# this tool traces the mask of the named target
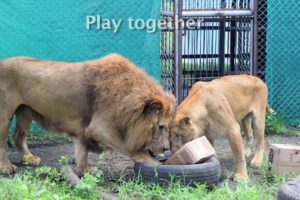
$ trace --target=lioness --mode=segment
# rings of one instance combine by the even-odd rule
[[[181,104],[177,110],[171,131],[171,149],[173,153],[185,143],[204,135],[208,138],[212,145],[214,145],[215,136],[219,134],[224,133],[228,139],[233,152],[236,165],[236,169],[235,178],[248,178],[247,173],[245,155],[249,156],[251,152],[248,147],[244,152],[242,137],[240,131],[240,124],[244,127],[248,144],[252,142],[252,127],[257,140],[256,153],[251,163],[254,166],[260,166],[263,160],[264,146],[265,114],[266,114],[268,91],[267,86],[260,79],[253,76],[245,75],[238,75],[234,76],[228,76],[208,82],[199,82],[193,85],[189,95]]]
[[[100,150],[100,146],[120,151],[128,155],[135,161],[153,163],[155,162],[148,152],[158,154],[169,148],[169,125],[175,109],[175,98],[164,92],[161,86],[126,58],[113,54],[98,60],[76,63],[46,61],[25,57],[17,57],[4,60],[0,62],[0,172],[5,173],[12,173],[17,169],[9,160],[7,154],[7,137],[9,125],[15,113],[17,122],[14,136],[17,148],[24,162],[34,165],[40,164],[40,158],[30,152],[27,145],[27,135],[30,129],[32,120],[36,121],[43,127],[54,132],[65,132],[75,137],[75,155],[77,166],[82,172],[90,170],[87,160],[88,150]]]

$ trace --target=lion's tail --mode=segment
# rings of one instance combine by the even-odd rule
[[[271,114],[275,111],[268,105],[270,104],[267,104],[266,111],[266,112]]]

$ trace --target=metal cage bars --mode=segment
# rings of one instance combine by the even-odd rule
[[[200,80],[207,81],[224,75],[233,74],[256,74],[256,62],[257,58],[256,43],[257,32],[256,7],[256,0],[164,0],[164,2],[168,2],[173,5],[162,10],[162,17],[172,19],[174,23],[178,23],[178,27],[169,30],[169,32],[173,32],[172,37],[172,45],[169,47],[172,52],[173,56],[167,55],[163,45],[161,53],[163,72],[167,68],[173,70],[172,91],[177,97],[179,104],[188,94],[189,90],[194,83]],[[187,27],[185,23],[188,20],[195,20],[193,28]],[[163,75],[163,80],[164,86],[170,84],[170,78],[166,79]],[[167,67],[166,63],[171,63],[174,65]],[[167,32],[162,31],[162,36]]]

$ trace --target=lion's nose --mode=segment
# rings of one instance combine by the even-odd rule
[[[163,147],[164,150],[169,150],[170,148],[170,142],[166,141],[165,140]]]

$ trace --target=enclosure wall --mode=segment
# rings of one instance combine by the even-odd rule
[[[124,55],[143,68],[150,74],[158,80],[161,80],[160,59],[160,35],[159,30],[153,33],[149,33],[146,29],[140,30],[130,30],[128,19],[160,19],[160,1],[144,0],[146,1],[134,0],[124,0],[110,1],[100,0],[96,1],[92,0],[63,1],[59,0],[44,1],[28,0],[0,0],[0,59],[16,56],[27,56],[45,59],[74,62],[92,59],[97,59],[109,53],[118,53]],[[104,25],[104,19],[115,20],[122,20],[119,30],[114,33],[114,30],[99,30],[95,24],[88,31],[86,21],[88,16],[97,16],[101,16],[102,29]]]
[[[300,125],[300,42],[299,38],[300,26],[300,9],[300,2],[296,0],[285,2],[287,1],[267,0],[267,44],[266,59],[267,63],[266,70],[266,81],[269,87],[270,94],[269,97],[269,101],[274,110],[276,110],[285,121],[292,125]],[[263,45],[261,47],[263,51]]]

